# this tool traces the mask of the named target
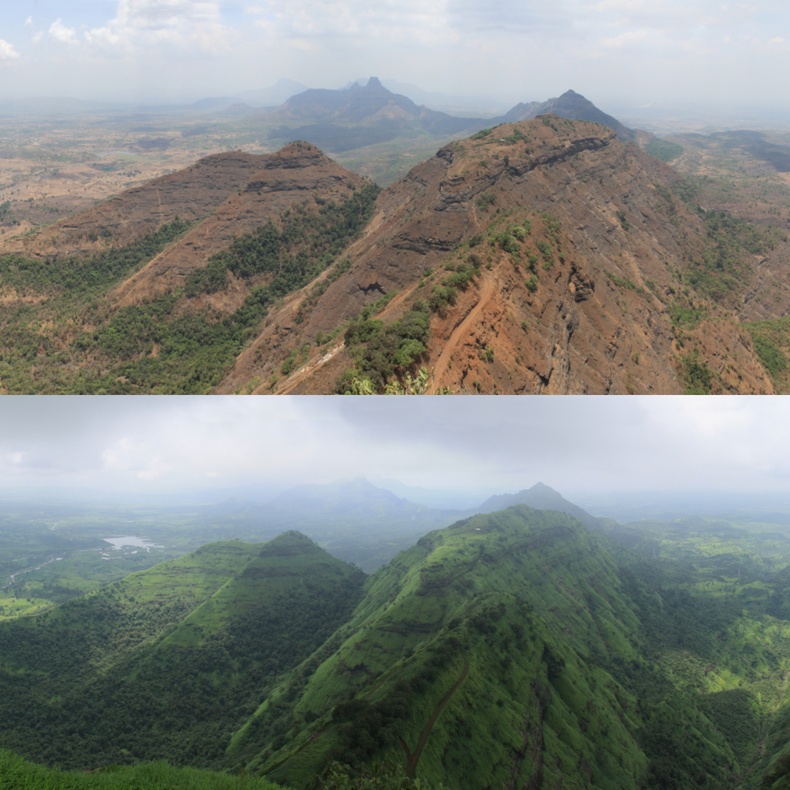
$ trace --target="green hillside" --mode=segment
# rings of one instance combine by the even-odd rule
[[[217,765],[229,735],[256,706],[270,681],[314,651],[349,614],[359,597],[364,575],[353,567],[331,557],[299,533],[287,533],[262,546],[232,542],[212,544],[188,556],[136,574],[41,617],[3,624],[0,633],[3,730],[4,744],[32,758],[74,768],[157,759],[198,766]]]
[[[68,772],[33,764],[8,751],[0,750],[0,785],[6,790],[100,790],[106,788],[115,788],[119,790],[181,790],[186,787],[195,790],[277,790],[280,786],[258,777],[235,777],[230,775],[190,768],[175,768],[164,762],[127,767],[114,767],[99,771],[81,772]]]
[[[640,725],[635,698],[616,682],[606,665],[617,659],[626,662],[635,658],[638,623],[620,589],[614,563],[599,546],[597,538],[568,516],[516,507],[504,512],[467,519],[446,530],[430,534],[371,579],[366,596],[347,627],[340,648],[314,669],[292,707],[281,702],[294,694],[298,675],[279,687],[231,743],[232,757],[277,779],[303,786],[330,758],[354,764],[389,753],[401,756],[405,770],[452,786],[477,787],[498,786],[513,779],[538,786],[575,775],[587,787],[636,787],[648,764],[635,738]],[[270,736],[282,732],[287,744],[278,751]]]
[[[644,553],[657,542],[646,528],[644,545],[632,550],[586,529],[571,516],[518,506],[491,515],[477,516],[425,537],[372,577],[352,619],[321,652],[286,677],[232,740],[227,754],[236,765],[303,788],[332,760],[357,767],[384,758],[405,774],[453,787],[599,787],[755,787],[767,761],[759,749],[780,706],[788,664],[784,645],[790,625],[762,612],[755,598],[772,595],[768,586],[757,596],[752,578],[747,589],[710,588],[711,568],[725,561],[710,548],[713,536],[680,529],[686,546],[667,541],[663,562],[645,563]],[[752,541],[765,551],[767,538],[760,533]]]
[[[133,575],[42,614],[0,623],[0,735],[4,746],[34,762],[65,769],[101,769],[95,779],[111,781],[110,765],[139,764],[139,771],[161,771],[150,787],[186,781],[173,765],[268,779],[295,788],[612,788],[783,788],[790,782],[790,701],[784,696],[790,665],[790,540],[777,525],[701,519],[623,525],[590,521],[592,530],[571,514],[519,506],[472,517],[425,536],[371,577],[333,557],[299,532],[286,532],[264,545],[225,541]],[[49,777],[46,770],[7,753],[2,758],[18,772]],[[56,774],[51,787],[87,787],[84,774]],[[224,775],[208,773],[187,781],[209,788]],[[129,788],[145,781],[122,771]]]

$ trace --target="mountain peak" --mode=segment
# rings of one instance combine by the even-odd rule
[[[531,119],[545,115],[553,114],[566,119],[592,122],[606,126],[614,130],[621,140],[632,140],[635,133],[615,118],[602,111],[592,102],[584,96],[570,88],[557,98],[551,98],[544,102],[519,103],[500,119],[509,122]]]
[[[567,500],[558,492],[542,482],[537,482],[531,488],[522,490],[514,494],[495,495],[488,499],[477,508],[477,513],[489,513],[517,505],[526,505],[537,510],[549,510],[564,513],[578,518],[580,522],[586,526],[594,526],[598,523],[595,518],[578,506]]]

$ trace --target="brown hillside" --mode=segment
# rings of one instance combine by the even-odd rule
[[[4,243],[3,253],[18,252],[30,257],[59,256],[87,256],[103,249],[125,245],[157,230],[162,225],[178,218],[191,222],[197,222],[209,215],[233,193],[244,187],[260,168],[267,157],[237,151],[205,157],[188,168],[156,179],[144,185],[127,190],[116,196],[40,230],[32,236]]]
[[[205,219],[119,287],[115,294],[121,304],[140,302],[160,293],[173,290],[183,285],[190,272],[205,265],[211,255],[230,246],[231,242],[240,235],[251,232],[268,221],[279,222],[283,213],[297,204],[307,201],[317,207],[317,201],[346,199],[351,188],[362,186],[364,179],[343,168],[308,143],[296,142],[286,146],[274,154],[255,157],[255,169],[247,172],[245,180]],[[238,286],[210,299],[213,307],[225,310],[238,307],[247,291]]]
[[[414,389],[411,377],[425,366],[428,392],[489,393],[584,393],[771,392],[782,385],[786,327],[775,323],[787,302],[788,242],[770,221],[747,222],[719,211],[708,193],[600,124],[547,117],[501,125],[447,145],[383,192],[304,142],[291,143],[275,154],[255,155],[235,152],[207,157],[191,167],[130,190],[5,247],[0,256],[0,388],[12,392],[185,392],[329,393],[339,391],[384,391],[390,383]],[[757,317],[761,325],[739,322]]]
[[[398,294],[378,316],[388,322],[400,316],[418,299],[426,300],[458,264],[476,259],[479,273],[453,303],[432,314],[430,340],[423,362],[432,374],[432,391],[527,393],[670,393],[693,389],[698,378],[712,392],[771,392],[773,386],[731,311],[741,297],[740,292],[718,302],[688,287],[687,268],[710,244],[702,217],[674,195],[677,175],[668,167],[617,139],[613,131],[595,124],[545,117],[534,121],[504,125],[447,146],[380,195],[376,214],[363,235],[348,251],[352,265],[317,297],[310,287],[291,297],[268,318],[262,334],[239,358],[220,391],[251,390],[258,381],[257,392],[332,392],[339,375],[354,362],[340,335],[325,345],[315,341],[333,332],[381,296]],[[506,251],[499,239],[516,227],[530,226],[528,234]],[[283,360],[299,348],[301,364],[286,377],[281,373]],[[699,319],[685,323],[677,320],[678,311],[702,306]]]

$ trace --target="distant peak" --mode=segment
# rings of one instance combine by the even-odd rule
[[[384,87],[380,81],[378,77],[370,77],[368,82],[366,86],[368,88],[382,88]]]
[[[320,549],[316,543],[301,532],[294,530],[290,530],[282,533],[266,543],[262,548],[260,554],[261,557],[277,555],[313,552]]]

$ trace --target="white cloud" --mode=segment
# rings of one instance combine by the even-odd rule
[[[284,39],[303,42],[310,39],[354,38],[361,43],[367,40],[408,43],[435,44],[458,41],[458,33],[452,29],[447,3],[440,1],[428,4],[418,0],[381,0],[375,4],[358,0],[347,2],[336,0],[293,0],[287,4],[273,0],[260,0],[256,4],[247,6],[244,10],[255,18],[255,26],[264,32],[265,37],[275,41]]]
[[[605,39],[601,42],[602,46],[608,49],[618,49],[636,46],[643,44],[648,37],[648,33],[642,29],[635,31],[629,31],[618,35],[614,37]]]
[[[232,41],[233,35],[231,30],[223,24],[219,0],[118,0],[116,16],[103,25],[88,29],[84,35],[89,44],[110,49],[128,51],[158,46],[168,46],[180,49],[219,52],[226,50]]]
[[[13,45],[0,38],[0,63],[17,59],[21,56]]]
[[[52,23],[49,29],[49,36],[54,40],[58,42],[73,45],[78,43],[77,34],[76,29],[65,26],[60,18],[55,21]]]
[[[47,487],[77,484],[98,490],[203,491],[218,485],[253,484],[292,485],[298,482],[326,482],[363,475],[376,479],[395,478],[407,484],[504,492],[518,490],[540,480],[560,490],[653,490],[787,491],[790,472],[786,449],[790,442],[790,399],[708,398],[581,398],[334,399],[330,398],[68,398],[0,400],[0,489],[35,483]]]

